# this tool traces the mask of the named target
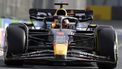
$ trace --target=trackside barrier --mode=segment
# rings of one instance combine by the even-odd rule
[[[96,20],[111,20],[112,18],[112,14],[111,16],[112,12],[111,9],[112,11],[112,7],[110,6],[98,6],[94,5],[96,6],[90,6],[90,7],[93,11],[95,21]]]
[[[112,20],[122,20],[122,7],[112,7]]]

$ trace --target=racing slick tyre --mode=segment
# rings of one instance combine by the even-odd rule
[[[118,59],[117,52],[118,48],[117,50],[118,45],[118,41],[116,32],[115,31],[112,26],[99,26],[97,29],[97,33],[96,31],[97,35],[96,40],[96,44],[97,48],[96,46],[97,49],[96,54],[102,56],[108,57],[110,61],[111,62],[113,63],[105,63],[97,62],[97,64],[99,68],[100,69],[112,69],[116,67]]]
[[[27,27],[23,24],[10,24],[7,28],[6,30],[5,37],[4,54],[4,63],[7,65],[22,65],[23,63],[23,61],[21,60],[15,59],[11,59],[13,58],[13,54],[14,55],[20,54],[24,52],[24,49],[26,45],[26,34],[27,30],[26,32],[27,28],[26,30]]]

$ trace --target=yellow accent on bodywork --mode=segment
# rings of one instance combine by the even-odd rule
[[[90,24],[90,26],[94,27],[98,26],[95,24]]]
[[[67,55],[68,45],[69,44],[55,44],[54,47],[54,55]]]
[[[57,12],[60,10],[66,11],[64,12],[66,13],[65,16],[67,16],[67,12],[64,8],[60,8],[58,9],[57,9],[54,15],[55,16],[57,16]]]

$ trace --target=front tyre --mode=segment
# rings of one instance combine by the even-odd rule
[[[112,69],[116,67],[118,58],[117,54],[118,40],[117,42],[118,38],[117,40],[117,35],[114,29],[112,28],[114,27],[108,26],[99,26],[97,29],[96,45],[97,51],[96,49],[96,54],[102,56],[104,56],[110,58],[110,62],[113,62],[111,63],[103,63],[97,62],[98,67],[101,69]]]
[[[13,55],[22,54],[24,52],[26,41],[26,32],[24,28],[25,28],[23,24],[12,24],[8,26],[6,30],[5,39],[4,54],[4,63],[7,65],[22,65],[23,63],[23,61],[21,60],[12,59],[13,57]]]

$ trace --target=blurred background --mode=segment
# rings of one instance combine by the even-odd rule
[[[122,17],[118,17],[122,15],[120,15],[120,14],[122,10],[121,9],[122,4],[122,0],[0,0],[0,17],[5,18],[21,19],[29,19],[28,10],[31,8],[40,8],[47,9],[58,8],[54,6],[54,3],[57,2],[68,2],[69,4],[70,5],[65,7],[65,8],[72,9],[85,9],[87,7],[91,7],[94,11],[95,19],[106,20],[116,19],[119,20],[117,19],[121,20],[122,18]],[[119,16],[117,17],[115,16]]]
[[[66,9],[85,9],[87,8],[93,10],[94,17],[94,20],[98,21],[97,22],[97,23],[102,24],[104,21],[104,24],[110,24],[110,23],[117,27],[117,28],[120,27],[122,18],[122,0],[0,0],[0,37],[1,41],[0,39],[0,44],[2,44],[2,39],[4,35],[2,34],[5,32],[5,28],[11,23],[17,23],[21,22],[22,23],[29,22],[29,13],[28,13],[30,8],[37,8],[46,9],[50,9],[59,8],[56,6],[54,6],[54,3],[57,2],[65,2],[69,3],[69,6],[65,6]],[[120,20],[118,21],[116,23],[116,20]],[[112,21],[113,23],[110,22]]]

